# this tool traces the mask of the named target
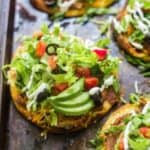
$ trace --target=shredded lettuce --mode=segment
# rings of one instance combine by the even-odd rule
[[[74,75],[72,72],[67,72],[69,73],[61,74],[52,74],[52,78],[54,79],[56,83],[65,83],[69,82],[70,86],[72,83],[76,83],[75,82],[78,78],[75,76]]]
[[[91,47],[88,47],[81,39],[63,32],[58,25],[55,25],[50,32],[48,26],[44,24],[41,28],[41,31],[44,33],[40,39],[33,37],[32,38],[28,37],[25,38],[22,44],[23,46],[21,50],[17,55],[12,61],[10,65],[5,67],[6,72],[4,73],[7,78],[7,70],[14,68],[17,75],[16,84],[22,91],[22,93],[26,95],[28,99],[27,104],[27,109],[30,111],[35,111],[42,107],[42,103],[48,98],[55,95],[54,86],[58,83],[68,83],[69,86],[73,85],[79,78],[76,73],[76,67],[87,67],[95,77],[102,78],[101,82],[103,85],[106,79],[112,77],[112,83],[104,87],[105,88],[112,86],[117,93],[119,90],[119,82],[116,74],[118,73],[119,59],[108,56],[105,60],[99,61],[97,55],[91,51]],[[41,41],[46,44],[47,47],[52,46],[54,49],[51,54],[47,53],[47,49],[45,49],[44,54],[40,57],[37,56],[37,44]],[[49,59],[53,54],[57,59],[56,65],[57,67],[53,70],[49,64]],[[109,42],[108,38],[97,42],[97,46],[105,47]],[[56,125],[57,119],[55,114],[53,111],[51,121],[52,119],[52,125]],[[38,99],[39,94],[44,93],[48,92],[48,96],[42,97],[42,101],[39,102]],[[44,106],[48,109],[50,104]],[[46,88],[46,92],[44,91]]]
[[[133,139],[129,139],[129,144],[131,149],[136,150],[148,150],[148,149],[150,146],[150,140],[142,137],[133,137]]]

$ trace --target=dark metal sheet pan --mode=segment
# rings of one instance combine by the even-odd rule
[[[87,129],[76,133],[59,135],[49,134],[46,140],[40,136],[41,130],[30,123],[23,118],[17,111],[12,103],[10,98],[9,93],[8,87],[3,84],[2,77],[2,73],[0,76],[0,149],[3,150],[84,150],[91,149],[88,145],[88,141],[95,136],[97,129],[99,128],[106,118],[100,120],[96,123],[92,125]],[[20,37],[26,35],[31,35],[32,32],[38,30],[42,23],[47,23],[50,25],[53,23],[49,20],[47,15],[36,10],[30,5],[29,0],[17,0],[19,1],[11,0],[1,0],[0,5],[0,62],[1,66],[9,62],[11,57],[12,52],[16,49],[20,41]],[[134,83],[136,79],[141,86],[143,91],[150,91],[149,87],[150,82],[148,78],[147,79],[143,77],[139,74],[137,69],[128,63],[126,61],[119,51],[119,49],[113,40],[110,46],[113,55],[118,56],[123,60],[120,67],[120,79],[122,84],[125,91],[125,97],[127,98],[130,92],[134,92]],[[71,23],[73,19],[66,19],[60,23],[64,26],[65,30],[70,33],[81,37],[84,39],[97,40],[99,37],[99,31],[97,26],[90,22],[84,25],[76,24]],[[124,5],[125,1],[124,0],[120,0],[120,3],[113,6],[117,9],[119,9]],[[13,18],[15,13],[15,19]],[[100,16],[99,19],[103,19]]]

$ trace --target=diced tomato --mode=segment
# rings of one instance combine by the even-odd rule
[[[123,136],[121,136],[119,144],[119,150],[124,150],[124,147]]]
[[[51,55],[50,57],[49,55],[48,64],[52,70],[56,69],[57,67],[57,56],[55,55]]]
[[[77,67],[76,71],[76,75],[79,77],[88,77],[92,74],[91,73],[89,68],[81,67]]]
[[[138,130],[140,130],[140,132],[144,137],[149,138],[150,138],[150,128],[146,127],[142,127]]]
[[[63,91],[67,88],[68,88],[68,83],[56,83],[53,87],[54,92],[58,94],[59,93]]]
[[[98,86],[99,82],[99,81],[97,77],[87,77],[89,78],[85,78],[85,88],[88,90],[94,87]]]
[[[46,50],[46,48],[47,46],[45,42],[41,41],[40,40],[37,44],[36,49],[36,56],[41,57],[43,56]]]
[[[103,49],[97,48],[92,50],[94,52],[95,52],[98,57],[99,60],[103,60],[107,57],[108,51],[107,49]]]

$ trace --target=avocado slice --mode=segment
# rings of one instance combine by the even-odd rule
[[[68,98],[70,98],[74,96],[80,92],[83,91],[84,87],[84,79],[82,79],[84,78],[80,79],[74,84],[69,88],[64,91],[58,95],[56,96],[52,96],[48,99],[50,100],[53,101],[57,101],[55,102],[59,101],[63,101]]]
[[[89,99],[90,97],[88,92],[85,92],[81,93],[74,97],[70,99],[66,99],[65,101],[57,102],[54,104],[64,107],[75,107],[76,105],[76,107],[86,103]]]
[[[90,99],[88,99],[86,104],[83,104],[79,106],[75,107],[64,107],[56,105],[53,103],[52,104],[56,112],[58,112],[66,116],[80,116],[85,114],[89,112],[94,106],[94,102]]]

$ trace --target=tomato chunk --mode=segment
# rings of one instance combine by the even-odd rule
[[[57,56],[55,55],[51,55],[50,57],[49,55],[48,64],[52,70],[56,69],[57,67]]]
[[[85,78],[85,88],[88,90],[94,87],[98,86],[99,82],[99,81],[97,77],[87,77],[89,78]]]
[[[46,50],[46,48],[47,46],[45,42],[41,41],[40,40],[37,44],[36,49],[36,56],[41,57],[43,56]]]
[[[94,52],[95,52],[98,57],[99,60],[103,60],[107,57],[108,51],[107,49],[103,49],[97,48],[92,50]]]
[[[149,138],[150,138],[150,128],[146,127],[142,127],[138,130],[140,130],[140,132],[144,137]]]
[[[77,67],[76,70],[76,75],[79,77],[87,77],[91,76],[91,73],[89,68],[81,67]]]
[[[53,87],[54,92],[58,94],[59,93],[63,91],[67,88],[68,88],[68,83],[56,83]]]

